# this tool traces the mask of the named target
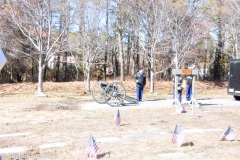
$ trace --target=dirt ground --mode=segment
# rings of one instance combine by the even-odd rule
[[[46,159],[67,160],[65,159],[78,160],[85,159],[83,156],[90,134],[96,139],[106,137],[118,137],[120,141],[112,142],[101,142],[98,152],[98,159],[127,160],[154,160],[161,159],[158,154],[178,152],[184,152],[190,156],[178,159],[240,159],[240,140],[238,136],[232,142],[222,141],[218,141],[223,131],[189,133],[181,147],[171,143],[172,135],[176,124],[180,125],[183,130],[192,129],[221,129],[226,130],[230,125],[236,132],[240,131],[239,123],[240,117],[239,107],[227,106],[215,107],[208,105],[195,109],[196,115],[190,114],[190,108],[186,107],[188,113],[180,114],[175,112],[175,107],[170,105],[168,108],[136,108],[120,109],[121,119],[121,126],[115,125],[113,118],[116,112],[117,108],[113,108],[106,110],[83,110],[82,106],[89,101],[93,101],[91,93],[84,93],[84,82],[79,82],[58,83],[48,82],[44,82],[44,91],[49,97],[39,98],[33,96],[36,90],[37,84],[29,83],[7,84],[0,84],[0,123],[1,129],[0,134],[0,153],[2,148],[24,147],[26,152],[17,154],[11,153],[2,155],[4,160],[19,158],[19,159]],[[227,94],[227,83],[197,82],[196,87],[196,98],[233,98]],[[144,94],[144,100],[161,99],[172,98],[171,94],[172,82],[156,82],[155,87],[155,93],[148,93],[149,86],[146,87]],[[133,82],[127,81],[124,84],[127,91],[127,95],[135,96],[135,86]],[[59,142],[67,144],[65,146],[42,149],[39,148],[39,145]],[[1,137],[4,134],[23,133],[24,132],[30,132],[31,134],[23,136],[7,137]],[[136,137],[124,138],[124,135],[136,135]],[[159,136],[158,132],[164,132],[165,134]],[[95,83],[91,81],[91,86]]]

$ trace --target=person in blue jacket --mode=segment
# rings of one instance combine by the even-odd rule
[[[186,95],[186,100],[189,101],[191,100],[192,90],[192,76],[187,76],[187,82]]]
[[[138,101],[142,101],[143,93],[144,88],[146,84],[146,75],[145,75],[143,67],[140,67],[139,72],[137,72],[134,78],[134,80],[136,83],[136,98]]]

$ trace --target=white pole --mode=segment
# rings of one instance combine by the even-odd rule
[[[193,99],[193,96],[191,96],[192,103],[191,108],[192,106],[192,114],[194,115],[195,114],[194,109],[194,103],[192,99]]]
[[[5,110],[6,114],[6,125],[9,125],[8,120],[8,115],[9,111],[8,108]]]

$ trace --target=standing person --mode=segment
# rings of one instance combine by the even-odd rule
[[[189,101],[191,100],[192,90],[192,77],[191,76],[187,76],[187,83],[186,96],[186,100]]]
[[[177,92],[178,100],[181,104],[182,100],[182,92],[183,88],[181,87],[182,85],[182,80],[183,80],[182,76],[178,76]],[[173,78],[173,100],[175,97],[175,92],[174,88],[175,82],[175,78]]]
[[[140,67],[140,68],[139,72],[137,72],[134,78],[134,80],[136,83],[136,98],[138,101],[142,101],[143,91],[146,84],[146,75],[145,75],[143,67]]]

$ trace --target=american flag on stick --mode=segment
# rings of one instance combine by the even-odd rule
[[[237,135],[238,134],[234,131],[233,130],[233,129],[229,127],[225,132],[221,135],[220,140],[226,140],[230,141],[234,139]]]
[[[116,124],[116,125],[120,125],[121,120],[120,115],[119,108],[114,118],[114,120]]]
[[[180,113],[184,113],[185,111],[184,105],[183,107],[181,103],[181,102],[177,100],[177,105],[176,112]]]
[[[186,136],[186,135],[178,125],[176,125],[173,135],[172,142],[174,144],[176,144],[180,147]]]
[[[97,154],[96,153],[99,148],[99,145],[91,135],[86,149],[86,150],[84,154],[84,157],[93,158],[97,158]]]

